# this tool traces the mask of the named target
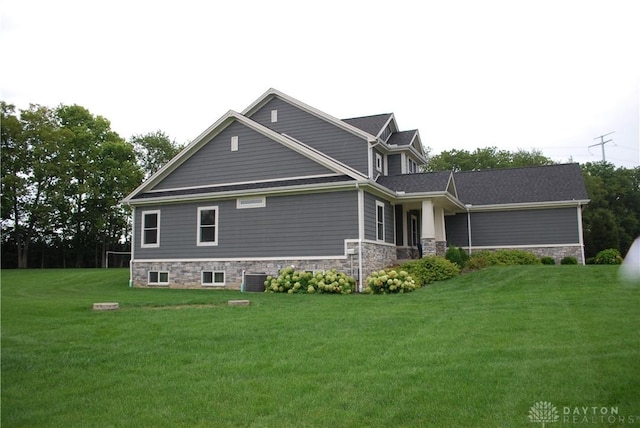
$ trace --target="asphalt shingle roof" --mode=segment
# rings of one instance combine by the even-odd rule
[[[445,191],[447,187],[451,173],[450,171],[435,172],[412,174],[407,174],[387,176],[382,176],[378,178],[377,183],[382,185],[393,191],[403,191],[406,193],[419,193]]]
[[[588,199],[588,194],[585,187],[580,168],[578,164],[560,164],[544,166],[456,172],[454,176],[458,194],[458,199],[465,204],[480,205],[559,201],[584,200]]]
[[[340,176],[335,176],[286,180],[252,183],[233,185],[215,186],[199,188],[172,190],[144,193],[135,196],[134,199],[144,199],[160,197],[175,196],[181,196],[203,194],[210,194],[246,190],[287,187],[294,186],[332,183],[345,181],[345,182],[354,180],[350,177],[342,175]]]
[[[389,113],[354,118],[344,119],[341,120],[353,126],[376,137],[388,121],[392,114]]]
[[[391,135],[387,141],[387,144],[392,145],[405,146],[410,145],[412,141],[418,130],[410,130],[406,131],[396,132]]]

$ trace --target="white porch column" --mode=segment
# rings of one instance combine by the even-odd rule
[[[436,235],[435,232],[435,228],[434,209],[433,204],[431,200],[422,200],[422,206],[421,239],[435,239]]]
[[[432,200],[422,200],[422,208],[421,237],[420,241],[422,248],[422,257],[436,255],[437,249],[435,235],[436,237],[435,227],[434,208]]]
[[[435,224],[435,237],[436,241],[443,242],[441,241],[446,241],[445,218],[444,220],[444,209],[441,207],[435,207],[435,216],[434,220]]]
[[[436,255],[445,256],[446,252],[446,232],[445,225],[444,208],[440,207],[435,207],[435,237]]]

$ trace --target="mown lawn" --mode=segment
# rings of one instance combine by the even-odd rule
[[[156,289],[129,289],[127,270],[58,270],[2,271],[2,375],[2,427],[190,427],[233,426],[308,427],[541,426],[528,420],[529,409],[539,400],[555,404],[561,420],[547,426],[625,426],[633,416],[640,425],[640,287],[617,283],[614,266],[538,266],[493,268],[439,283],[406,295],[299,295]],[[579,406],[617,408],[625,422],[564,421],[563,409]],[[93,302],[120,302],[120,311],[93,312]],[[228,307],[227,300],[249,297],[250,307]]]

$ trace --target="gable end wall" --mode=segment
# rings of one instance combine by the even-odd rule
[[[202,186],[228,183],[245,182],[329,174],[335,173],[308,158],[235,121],[201,148],[157,185],[154,190]],[[231,136],[238,136],[238,151],[231,151]]]
[[[362,138],[356,136],[318,117],[300,109],[278,98],[274,98],[250,116],[251,119],[277,132],[286,134],[359,171],[364,174],[368,174],[368,142]],[[271,110],[277,110],[277,122],[271,122]]]

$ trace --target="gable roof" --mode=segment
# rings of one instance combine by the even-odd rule
[[[588,201],[588,194],[586,190],[579,165],[574,163],[542,166],[455,172],[454,176],[458,191],[458,199],[465,204],[470,204],[475,206],[550,202]]]
[[[402,131],[396,132],[392,134],[387,142],[387,144],[391,146],[395,145],[400,146],[407,146],[412,144],[418,133],[418,130],[410,130],[408,131]]]
[[[380,133],[386,126],[393,115],[392,113],[385,113],[383,114],[374,115],[368,116],[358,117],[354,118],[342,119],[342,121],[347,123],[370,134],[377,137]]]
[[[376,142],[375,134],[371,134],[342,120],[336,118],[311,106],[285,94],[271,87],[255,101],[240,113],[244,116],[250,116],[271,100],[276,97],[305,111],[338,127],[364,139],[370,142]]]
[[[150,190],[159,183],[216,136],[235,121],[240,123],[254,130],[292,150],[322,165],[338,174],[345,175],[355,179],[362,179],[366,178],[362,173],[323,153],[291,137],[276,132],[236,112],[230,110],[201,134],[170,161],[126,197],[122,202],[131,202],[140,194]]]

